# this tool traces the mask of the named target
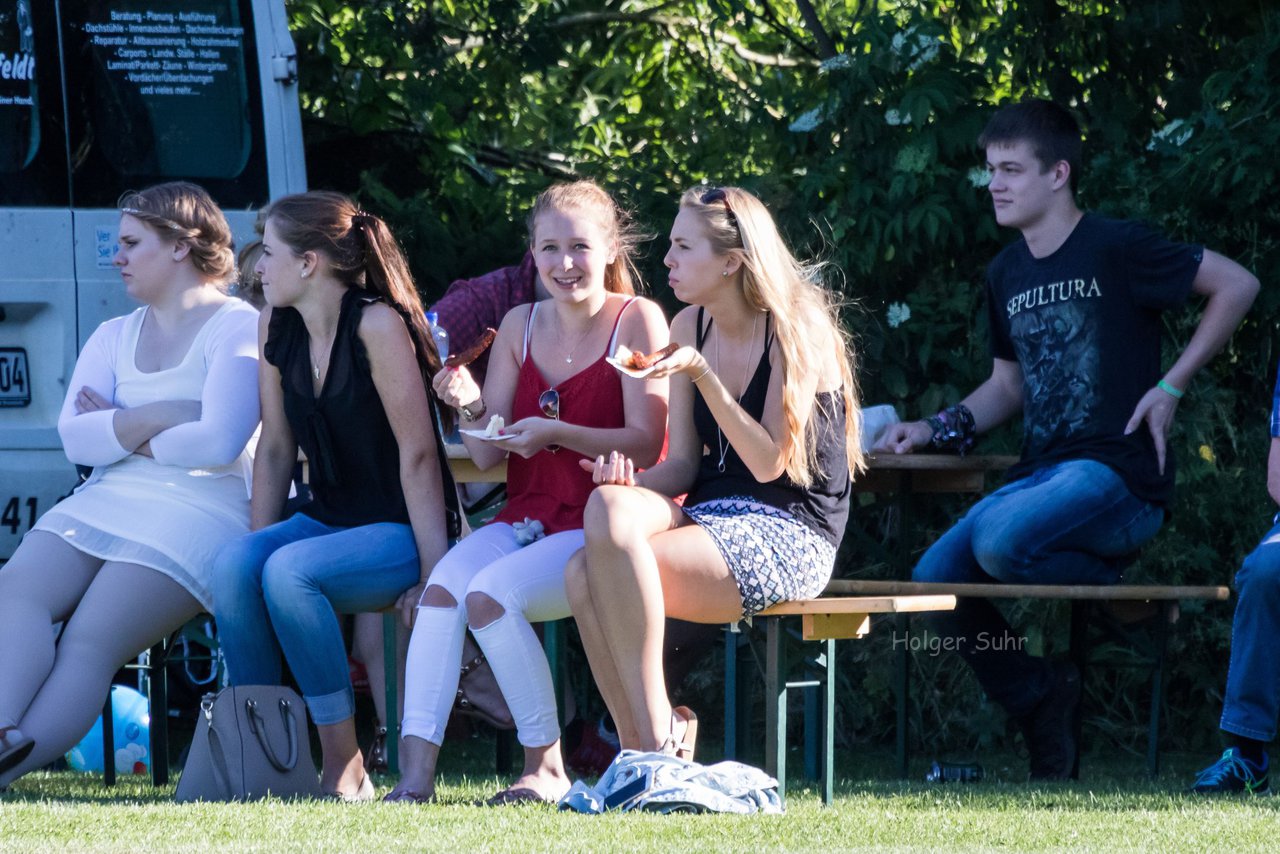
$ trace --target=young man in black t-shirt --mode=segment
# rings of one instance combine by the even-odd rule
[[[906,454],[918,448],[969,450],[975,435],[1023,413],[1024,450],[1006,485],[978,503],[925,553],[912,576],[916,581],[1064,584],[1114,584],[1138,548],[1156,534],[1173,493],[1174,464],[1165,444],[1178,402],[1195,373],[1224,345],[1249,308],[1259,287],[1256,278],[1236,263],[1196,245],[1171,242],[1142,226],[1082,212],[1073,197],[1081,150],[1080,128],[1069,112],[1050,101],[1032,100],[1001,108],[978,140],[986,152],[996,221],[1022,234],[989,265],[987,290],[993,364],[991,376],[961,402],[925,420],[895,425],[881,442],[880,450]],[[989,600],[962,599],[955,610],[932,620],[937,630],[972,667],[988,695],[1021,724],[1029,751],[1032,779],[1063,779],[1073,772],[1076,750],[1071,723],[1081,692],[1075,666],[1031,657]],[[1185,349],[1167,371],[1161,371],[1161,311],[1182,305],[1192,292],[1207,297],[1201,321]]]

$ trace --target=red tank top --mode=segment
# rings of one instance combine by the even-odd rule
[[[512,523],[529,518],[541,521],[547,534],[582,528],[585,505],[594,486],[591,474],[580,468],[581,453],[565,448],[554,453],[545,449],[528,459],[513,453],[508,458],[507,505],[492,521]],[[625,427],[624,406],[620,374],[604,360],[614,346],[621,317],[632,302],[634,297],[626,302],[616,318],[608,346],[598,359],[554,387],[560,395],[560,419],[579,426],[608,429]],[[536,302],[526,323],[524,354],[512,406],[512,421],[541,415],[537,400],[551,385],[546,381],[532,359],[530,333]]]

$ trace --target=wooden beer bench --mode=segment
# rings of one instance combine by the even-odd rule
[[[834,580],[828,586],[827,593],[866,596],[911,596],[940,594],[963,598],[967,597],[1018,600],[1069,601],[1071,605],[1069,656],[1080,670],[1082,681],[1090,663],[1089,622],[1097,603],[1144,603],[1151,606],[1154,635],[1151,652],[1151,694],[1148,728],[1147,766],[1150,776],[1155,777],[1159,770],[1159,736],[1161,709],[1164,693],[1169,627],[1178,621],[1181,601],[1227,601],[1230,590],[1224,586],[1090,585],[1023,585],[996,583],[959,584],[869,580]],[[907,692],[898,692],[899,721],[906,721]],[[1075,723],[1078,745],[1080,741],[1081,720],[1078,714]],[[1078,758],[1072,777],[1078,777]]]
[[[765,693],[765,771],[777,779],[779,796],[785,798],[787,701],[789,689],[821,689],[821,699],[806,701],[806,774],[813,778],[821,776],[823,804],[831,804],[833,796],[835,678],[835,640],[864,637],[871,629],[871,614],[903,614],[955,609],[955,596],[930,594],[841,597],[830,597],[781,603],[754,616],[751,623],[764,622],[766,640]],[[725,664],[725,754],[728,759],[737,756],[739,735],[738,716],[745,685],[739,674],[735,624],[727,638]],[[788,682],[786,649],[783,639],[782,620],[800,616],[802,640],[822,642],[819,654],[806,663],[806,672],[814,678]],[[822,744],[820,757],[817,748],[819,730]]]

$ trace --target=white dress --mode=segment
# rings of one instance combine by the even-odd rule
[[[248,442],[259,421],[257,366],[257,310],[237,299],[222,305],[200,330],[180,365],[160,371],[144,373],[136,368],[135,351],[147,307],[103,323],[89,339],[76,364],[57,426],[70,461],[94,467],[90,479],[39,519],[34,529],[54,533],[81,551],[106,560],[138,564],[155,569],[180,583],[208,610],[211,606],[209,578],[213,556],[224,543],[248,532]],[[74,403],[77,392],[85,385],[123,409],[159,400],[201,400],[202,418],[164,430],[150,439],[151,459],[121,447],[113,428],[114,410],[76,414]]]

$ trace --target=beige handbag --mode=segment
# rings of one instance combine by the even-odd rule
[[[194,739],[175,794],[177,802],[251,800],[271,796],[286,798],[318,798],[321,794],[316,769],[312,758],[305,705],[295,692],[283,686],[233,686],[204,696]]]

